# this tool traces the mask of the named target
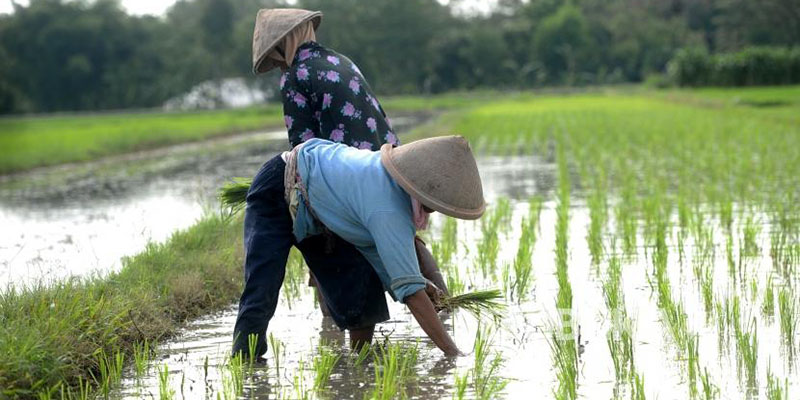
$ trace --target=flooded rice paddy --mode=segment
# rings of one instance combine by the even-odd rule
[[[675,214],[660,232],[649,234],[643,225],[633,238],[622,235],[627,223],[610,211],[600,237],[602,249],[592,248],[593,213],[586,195],[578,187],[563,188],[557,165],[533,156],[481,157],[479,163],[490,207],[482,221],[458,221],[437,215],[427,238],[453,292],[497,288],[503,291],[507,305],[503,319],[479,318],[460,311],[442,316],[464,357],[447,359],[426,337],[402,304],[390,302],[392,320],[378,326],[373,354],[351,354],[346,335],[322,316],[306,283],[307,272],[296,253],[290,260],[278,310],[270,325],[270,348],[265,365],[237,365],[228,358],[235,308],[194,322],[175,339],[160,344],[156,356],[138,371],[129,369],[117,396],[121,398],[421,398],[551,398],[573,389],[582,398],[774,398],[775,391],[795,393],[800,377],[796,364],[796,329],[783,325],[798,305],[790,300],[781,307],[778,296],[792,296],[781,276],[773,273],[771,228],[768,217],[737,210],[730,230],[716,219],[712,210],[697,209],[694,217],[703,223],[682,229]],[[412,358],[407,369],[392,369],[392,358],[382,354],[393,349]],[[572,307],[563,307],[564,281],[559,277],[565,264]],[[388,385],[381,371],[394,371],[398,381]],[[569,389],[569,373],[575,374],[576,387]],[[619,199],[611,199],[608,208],[613,211]]]
[[[351,355],[346,335],[322,316],[306,283],[307,273],[297,253],[290,260],[276,315],[272,320],[266,364],[247,365],[228,358],[235,308],[191,322],[177,337],[139,351],[110,398],[544,398],[773,398],[800,390],[800,374],[796,366],[798,304],[794,289],[800,256],[795,236],[784,237],[773,216],[733,203],[722,212],[715,206],[677,207],[665,215],[627,212],[625,199],[610,195],[599,199],[579,185],[574,172],[549,157],[507,155],[478,157],[489,209],[480,221],[458,221],[436,215],[426,238],[453,292],[500,288],[507,304],[503,319],[479,318],[460,311],[442,316],[464,357],[444,358],[421,331],[403,305],[390,301],[391,320],[378,326],[372,352]],[[149,240],[160,240],[215,207],[211,193],[229,176],[250,176],[267,157],[284,146],[282,134],[257,134],[171,149],[168,157],[153,153],[51,171],[33,176],[6,178],[0,190],[0,220],[4,227],[0,253],[7,282],[24,283],[117,267],[120,248],[133,255]]]

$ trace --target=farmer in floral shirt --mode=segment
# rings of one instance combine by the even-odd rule
[[[299,249],[310,269],[325,279],[317,284],[312,277],[312,285],[317,286],[321,293],[321,306],[341,329],[349,329],[352,346],[359,346],[371,341],[375,324],[387,320],[389,316],[382,283],[369,261],[350,243],[333,233],[308,237],[298,242],[292,233],[292,220],[283,196],[286,159],[278,157],[265,163],[256,175],[248,192],[244,226],[245,263],[244,268],[245,281],[234,331],[233,353],[248,353],[248,341],[253,334],[256,340],[256,357],[266,353],[266,328],[276,309],[279,291],[283,281],[289,249],[294,246]],[[295,9],[260,10],[256,21],[253,43],[254,72],[258,74],[279,67],[283,72],[280,82],[285,122],[292,148],[315,137],[374,152],[386,143],[397,145],[398,141],[380,104],[358,68],[346,57],[316,43],[315,30],[321,21],[321,13]],[[429,281],[425,291],[433,298],[447,291],[442,278],[430,253],[419,238],[414,238],[414,245],[422,275]]]
[[[280,86],[283,99],[285,123],[289,133],[289,139],[293,147],[312,138],[321,138],[363,149],[376,150],[384,143],[398,144],[397,139],[383,110],[368,84],[355,64],[347,58],[312,41],[308,41],[299,46],[291,66],[281,75]]]

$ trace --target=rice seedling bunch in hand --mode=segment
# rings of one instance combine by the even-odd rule
[[[451,312],[457,309],[462,309],[472,314],[477,318],[479,318],[484,315],[489,315],[495,319],[499,319],[503,316],[506,306],[501,300],[503,297],[501,291],[497,289],[492,289],[488,290],[481,290],[453,296],[442,296],[439,300],[437,307]]]
[[[239,211],[246,203],[246,197],[252,182],[251,178],[233,178],[232,180],[221,187],[218,192],[219,201],[222,207],[229,210],[233,213]]]

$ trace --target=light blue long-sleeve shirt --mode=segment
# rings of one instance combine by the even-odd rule
[[[297,154],[297,169],[309,195],[309,202],[320,222],[332,232],[354,245],[372,265],[383,284],[395,300],[402,301],[408,296],[424,288],[426,281],[420,272],[414,244],[415,231],[410,197],[390,176],[380,161],[380,151],[367,151],[320,139],[311,139]],[[298,241],[315,234],[321,233],[312,216],[301,200],[294,225],[294,235]]]

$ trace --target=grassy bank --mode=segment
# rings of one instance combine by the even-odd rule
[[[0,174],[43,166],[54,165],[69,162],[86,161],[102,157],[178,143],[206,139],[213,136],[238,132],[282,126],[282,112],[279,106],[217,111],[170,113],[126,113],[86,115],[0,118],[0,147],[3,151],[0,161]]]
[[[121,358],[130,361],[135,343],[146,340],[152,342],[168,337],[187,320],[220,309],[233,303],[240,293],[242,256],[241,219],[226,220],[218,216],[209,216],[187,230],[175,233],[166,243],[150,245],[139,255],[126,259],[120,272],[101,278],[68,281],[52,286],[31,289],[13,290],[0,294],[0,398],[30,398],[49,393],[60,398],[62,388],[70,388],[76,393],[80,382],[90,381],[92,388],[102,387],[108,375],[108,366]]]

